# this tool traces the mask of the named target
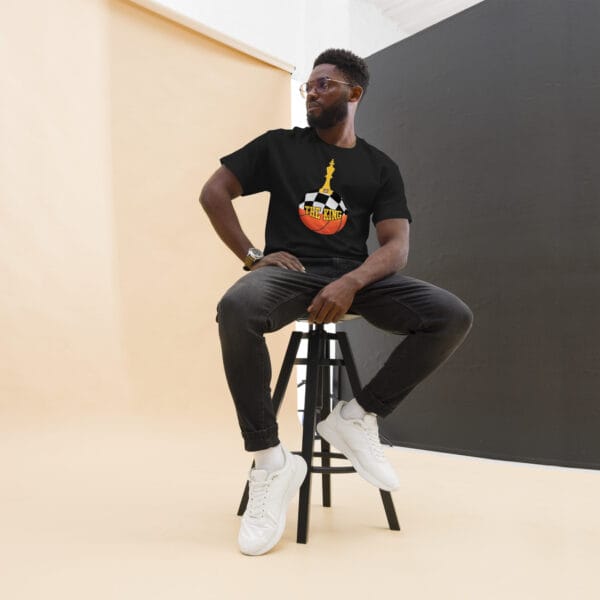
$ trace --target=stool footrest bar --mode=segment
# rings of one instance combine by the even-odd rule
[[[319,366],[345,366],[343,359],[335,359],[331,358],[329,359],[325,359],[321,361]],[[304,358],[298,358],[294,360],[294,365],[308,365],[308,359]]]
[[[348,460],[346,456],[340,453],[334,452],[330,452],[316,451],[312,454],[316,457],[323,458],[332,458],[339,459]]]
[[[311,466],[311,472],[320,474],[335,473],[354,473],[357,471],[352,467],[327,467]]]

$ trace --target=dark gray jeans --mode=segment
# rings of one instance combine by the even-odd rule
[[[301,259],[307,272],[298,272],[276,267],[260,268],[245,275],[230,288],[219,303],[217,317],[226,377],[233,397],[246,450],[257,451],[279,444],[278,429],[271,399],[271,363],[263,334],[278,330],[303,315],[314,296],[328,283],[358,266],[358,262],[339,259]],[[356,294],[351,310],[382,330],[407,336],[391,354],[382,368],[357,396],[357,400],[364,409],[382,416],[388,415],[411,390],[445,361],[463,341],[471,326],[473,317],[469,308],[453,294],[431,284],[400,274],[394,274],[367,286]]]

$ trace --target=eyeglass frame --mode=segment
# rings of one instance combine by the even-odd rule
[[[324,80],[327,82],[335,82],[350,86],[351,87],[360,87],[355,84],[349,83],[345,81],[334,79],[328,76],[317,77],[314,81]],[[307,98],[310,91],[307,85],[312,81],[310,80],[301,84],[299,88],[300,93],[303,98]],[[326,87],[319,93],[328,92],[328,87]]]

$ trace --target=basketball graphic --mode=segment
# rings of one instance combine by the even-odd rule
[[[347,209],[341,197],[331,187],[331,179],[335,170],[333,158],[327,167],[325,181],[323,185],[318,192],[311,192],[306,194],[304,199],[299,206],[299,211],[300,219],[306,227],[315,232],[324,235],[331,235],[337,233],[345,226],[347,219]]]

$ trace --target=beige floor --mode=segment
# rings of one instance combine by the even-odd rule
[[[0,431],[0,597],[4,599],[178,599],[372,598],[376,596],[415,599],[595,599],[600,597],[600,472],[517,464],[404,449],[388,451],[402,478],[402,489],[394,495],[402,528],[400,533],[387,530],[378,492],[353,474],[334,478],[334,508],[320,508],[314,487],[309,545],[296,545],[294,504],[282,542],[269,555],[253,558],[240,555],[236,547],[237,523],[235,511],[248,463],[234,428],[221,422],[207,426],[191,418],[186,424],[119,417],[51,424],[13,423]]]

